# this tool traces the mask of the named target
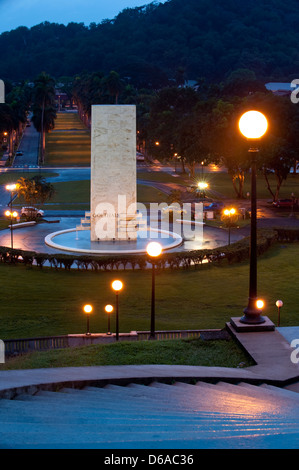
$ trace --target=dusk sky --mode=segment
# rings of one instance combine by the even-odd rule
[[[127,7],[132,8],[149,4],[153,0],[51,0],[51,2],[47,2],[39,0],[0,0],[0,33],[14,29],[20,26],[24,26],[31,27],[45,21],[67,24],[70,22],[82,22],[88,25],[92,22],[99,23],[104,19],[112,19],[121,11]],[[162,4],[166,0],[161,0]]]

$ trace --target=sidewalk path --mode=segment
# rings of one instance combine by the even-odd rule
[[[40,388],[62,386],[72,387],[85,385],[92,382],[101,385],[108,383],[127,383],[134,381],[148,382],[165,379],[178,380],[210,380],[215,381],[222,380],[230,382],[248,381],[252,383],[265,383],[283,385],[289,381],[299,380],[299,365],[291,362],[291,354],[293,349],[281,333],[283,329],[266,332],[233,333],[237,340],[248,353],[257,361],[257,365],[246,368],[232,368],[174,365],[145,365],[73,367],[21,370],[0,371],[0,396],[7,396],[11,393],[25,391],[31,387]],[[299,327],[292,332],[299,337]]]

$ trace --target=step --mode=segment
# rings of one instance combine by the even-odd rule
[[[293,400],[298,402],[299,400],[299,394],[291,390],[284,388],[277,387],[269,384],[261,384],[260,387],[267,390],[271,391],[276,394],[278,394],[283,397],[285,397],[288,399]]]
[[[277,403],[281,401],[285,404],[285,400],[295,405],[297,400],[296,395],[288,395],[283,393],[281,388],[272,386],[268,386],[265,384],[259,385],[255,385],[249,384],[245,382],[241,382],[235,385],[220,381],[216,385],[202,383],[202,382],[196,384],[200,386],[212,389],[215,387],[215,393],[217,389],[218,390],[236,395],[239,395],[243,397],[252,397],[262,399],[269,399],[269,397],[274,398]],[[289,400],[290,398],[294,400],[293,402]]]
[[[177,397],[181,397],[188,398],[190,403],[195,405],[199,402],[203,402],[213,404],[215,411],[228,409],[228,407],[234,408],[236,412],[251,413],[261,413],[270,412],[275,406],[275,408],[284,406],[298,414],[297,407],[297,402],[293,401],[267,390],[260,389],[259,387],[246,384],[239,385],[240,390],[255,390],[253,397],[256,399],[248,401],[248,398],[240,393],[232,393],[216,387],[212,384],[208,384],[203,382],[197,382],[195,386],[189,385],[181,385],[176,387],[172,390],[169,389],[169,394],[173,395],[175,393]],[[150,385],[152,387],[163,390],[171,386],[157,382]]]
[[[299,393],[299,382],[295,382],[297,383],[290,384],[284,387],[284,389],[290,390],[294,392]]]
[[[291,404],[298,404],[299,398],[294,392],[291,397],[285,393],[284,393],[283,389],[278,387],[271,386],[266,384],[257,385],[247,384],[249,383],[240,382],[238,386],[245,389],[247,391],[252,391],[255,395],[256,398],[261,397],[269,397],[267,398],[274,397],[278,401]]]
[[[272,390],[276,397],[282,396],[283,397],[297,399],[293,394],[291,395],[285,394],[281,391],[284,389],[266,384],[262,384],[257,386],[252,386],[256,388],[249,387],[249,384],[245,383],[241,385],[230,384],[225,382],[218,382],[215,384],[216,388],[221,388],[222,390],[237,394],[239,393],[244,396],[251,397],[263,396],[264,397],[267,389]],[[260,392],[261,389],[264,392]]]
[[[66,393],[56,397],[47,395],[51,392],[42,393],[34,396],[20,395],[13,402],[24,402],[43,406],[47,405],[58,408],[66,408],[80,409],[83,407],[108,413],[115,410],[116,406],[115,400],[106,400],[105,402],[97,400],[89,400],[84,403],[83,399],[78,397],[68,397]],[[152,405],[146,401],[144,401],[137,403],[131,400],[122,399],[117,401],[117,410],[118,414],[122,413],[127,414],[129,409],[131,413],[135,412],[141,414],[149,410],[153,413],[166,413],[191,415],[195,413],[194,408],[191,409],[183,404],[179,406],[174,403],[162,404],[158,402]],[[195,412],[197,413],[201,413],[200,409]]]
[[[145,440],[154,442],[158,441],[173,440],[179,441],[205,438],[222,437],[226,438],[245,436],[250,437],[270,435],[286,436],[295,432],[287,427],[285,430],[269,428],[269,430],[261,429],[234,429],[224,430],[215,432],[213,425],[210,430],[190,429],[183,429],[183,427],[162,427],[151,429],[147,428],[143,429],[124,429],[126,430],[111,429],[107,426],[103,427],[100,422],[96,427],[94,423],[77,424],[76,427],[68,424],[53,425],[48,423],[44,424],[26,423],[21,423],[21,427],[18,423],[5,423],[5,430],[0,430],[0,440],[2,447],[6,442],[9,443],[8,436],[15,435],[14,439],[18,438],[18,442],[28,443],[33,442],[59,444],[67,443],[78,444],[91,442],[104,443],[116,441],[121,442],[132,443]]]
[[[70,449],[68,450],[77,449],[99,449],[110,450],[121,449],[150,450],[157,449],[166,450],[164,449],[177,450],[178,449],[187,450],[188,456],[193,454],[188,450],[225,449],[242,449],[246,450],[257,449],[298,449],[299,444],[297,434],[289,434],[285,437],[280,435],[244,436],[239,437],[235,436],[218,437],[214,436],[206,439],[205,437],[186,439],[173,439],[169,440],[166,438],[162,440],[155,438],[154,441],[141,440],[128,443],[123,441],[109,441],[102,443],[90,441],[82,443],[73,443],[70,437],[69,442],[59,443],[61,442],[44,442],[40,444],[38,439],[31,439],[30,443],[24,443],[24,440],[20,441],[17,434],[11,434],[6,436],[2,446],[5,449],[51,449]]]

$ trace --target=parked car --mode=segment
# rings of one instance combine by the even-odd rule
[[[219,201],[215,202],[213,202],[206,206],[204,206],[203,210],[206,211],[221,211],[225,206],[223,202]]]
[[[26,207],[22,207],[20,216],[25,218],[28,220],[36,219],[40,218],[44,216],[44,211],[36,208],[34,207],[28,206]]]
[[[283,207],[291,207],[296,204],[296,201],[293,199],[281,199],[273,202],[273,206],[278,208]]]
[[[21,151],[17,151],[16,154],[16,156],[22,156],[23,154],[23,152]]]
[[[139,152],[136,152],[136,160],[139,161],[144,161],[145,159],[144,155]]]

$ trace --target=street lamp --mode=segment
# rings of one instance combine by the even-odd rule
[[[197,186],[200,191],[200,196],[204,198],[205,198],[205,191],[208,187],[209,186],[208,183],[204,182],[199,182],[197,185]]]
[[[228,245],[230,245],[230,236],[232,220],[232,216],[236,214],[236,209],[234,208],[230,208],[232,209],[225,209],[223,212],[223,213],[228,220],[228,232],[229,236],[228,237]]]
[[[156,242],[150,242],[147,246],[146,250],[151,259],[152,269],[152,283],[151,306],[151,324],[150,335],[149,339],[155,339],[155,260],[162,252],[162,247],[160,243]]]
[[[86,335],[90,335],[89,326],[89,319],[91,312],[92,314],[93,307],[91,305],[87,304],[85,306],[84,304],[83,310],[86,315],[87,321],[87,330]]]
[[[12,221],[13,217],[17,217],[18,213],[16,216],[12,215],[16,213],[13,210],[13,194],[16,190],[17,188],[17,184],[13,184],[15,183],[6,185],[5,189],[11,193],[11,197],[9,205],[10,205],[10,212],[9,214],[7,210],[5,214],[7,217],[11,217],[11,228],[10,226],[11,232],[11,247],[13,250],[13,236]]]
[[[110,316],[113,311],[113,306],[109,304],[105,306],[105,310],[108,316],[108,326],[107,335],[111,335],[110,322]]]
[[[250,246],[250,270],[249,293],[249,298],[247,307],[244,310],[244,315],[240,320],[242,323],[251,324],[265,323],[265,319],[260,315],[261,311],[256,304],[257,296],[257,231],[256,182],[256,158],[259,150],[256,145],[259,140],[266,132],[268,127],[268,123],[266,117],[259,111],[252,110],[243,114],[239,121],[239,129],[242,135],[246,137],[253,145],[248,149],[251,156],[251,223]]]
[[[116,295],[116,341],[120,340],[119,339],[119,302],[118,297],[119,293],[123,287],[123,285],[122,281],[118,280],[114,280],[112,283],[112,289],[115,291]]]
[[[278,308],[278,325],[277,325],[279,328],[280,324],[280,310],[283,305],[283,301],[282,300],[278,300],[276,301],[276,305]]]
[[[11,249],[13,249],[13,219],[16,219],[18,216],[18,212],[16,211],[8,210],[5,212],[5,216],[10,218],[10,223],[11,241]]]

